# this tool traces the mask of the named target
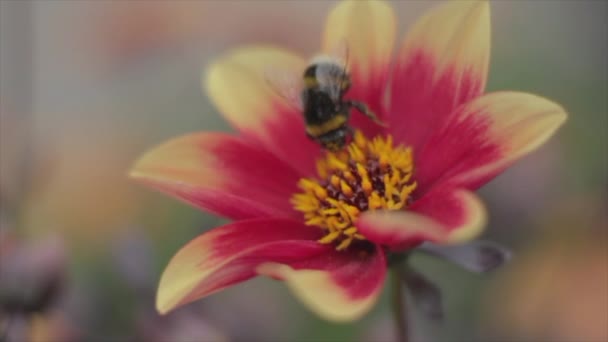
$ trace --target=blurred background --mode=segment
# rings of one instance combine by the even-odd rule
[[[332,324],[321,321],[296,302],[281,283],[258,278],[161,317],[154,310],[154,296],[161,270],[177,250],[193,237],[226,221],[136,185],[125,177],[132,162],[146,150],[174,136],[198,130],[231,130],[201,91],[200,76],[204,64],[231,48],[244,44],[273,43],[311,56],[318,49],[326,13],[336,3],[331,1],[0,1],[0,340],[31,341],[290,341],[393,341],[394,335],[387,295],[369,316],[354,324]],[[512,248],[515,257],[506,267],[480,277],[438,260],[416,255],[412,263],[442,288],[446,314],[444,323],[429,322],[412,308],[414,341],[606,341],[608,337],[608,195],[608,66],[608,2],[607,1],[492,1],[492,58],[488,90],[513,89],[539,94],[562,104],[570,114],[568,122],[549,143],[483,188],[481,194],[489,206],[490,226],[484,237]],[[432,2],[394,1],[401,34]]]

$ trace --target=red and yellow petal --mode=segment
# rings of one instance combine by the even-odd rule
[[[156,307],[159,312],[163,314],[177,307],[201,298],[225,288],[256,276],[255,270],[258,265],[268,262],[277,262],[286,264],[312,258],[330,249],[330,247],[321,245],[315,241],[319,236],[319,229],[306,226],[296,221],[281,219],[254,219],[230,224],[216,228],[197,237],[182,248],[172,259],[162,274],[157,295]]]
[[[459,243],[472,239],[481,233],[487,221],[486,211],[481,201],[473,193],[462,189],[444,188],[435,190],[413,203],[407,211],[372,211],[364,213],[357,221],[357,228],[359,232],[372,242],[389,247],[393,250],[403,250],[414,247],[425,240],[441,244]]]
[[[409,210],[428,217],[434,220],[447,230],[447,235],[446,240],[442,243],[459,243],[474,239],[481,234],[487,223],[487,213],[483,203],[476,194],[470,191],[463,189],[448,187],[443,187],[434,189],[421,198],[417,200],[410,206]]]
[[[361,215],[356,222],[358,232],[365,236],[370,241],[383,246],[389,246],[394,250],[402,250],[413,247],[423,241],[430,241],[438,243],[444,243],[447,239],[447,231],[440,223],[429,217],[414,212],[404,211],[368,211]]]
[[[282,263],[268,263],[260,265],[257,270],[258,273],[285,281],[294,294],[311,310],[326,319],[339,322],[356,320],[369,311],[377,300],[382,289],[386,273],[386,261],[383,250],[371,247],[365,250],[359,249],[353,247],[348,250],[340,252],[332,248],[322,255],[289,265]]]
[[[323,51],[330,54],[337,50],[345,49],[348,64],[352,79],[352,85],[347,96],[354,99],[365,102],[376,114],[382,120],[385,114],[384,101],[396,31],[396,21],[394,13],[389,4],[379,1],[346,0],[339,3],[330,13],[327,20],[323,40]],[[381,130],[380,126],[373,124],[366,118],[356,113],[351,119],[354,126],[360,128],[369,135],[373,135]]]
[[[433,134],[424,150],[419,151],[417,165],[417,179],[419,183],[419,191],[423,192],[434,184],[448,182],[453,185],[474,189],[489,181],[519,158],[533,151],[545,142],[565,122],[567,115],[563,108],[555,103],[539,96],[516,92],[498,92],[485,95],[458,108]]]
[[[266,151],[239,138],[219,133],[196,133],[172,140],[150,151],[138,160],[130,172],[130,176],[146,185],[198,207],[232,219],[240,219],[258,217],[287,217],[295,215],[288,198],[297,190],[298,174],[290,167]]]
[[[490,51],[490,13],[488,1],[447,1],[420,18],[408,32],[398,57],[392,80],[390,115],[390,125],[392,133],[396,140],[418,149],[424,145],[434,127],[439,124],[459,105],[481,95],[484,91],[488,70]]]
[[[273,85],[269,76],[284,78],[292,83],[300,81],[307,62],[302,58],[288,51],[272,47],[246,47],[235,50],[220,58],[208,67],[204,76],[204,86],[211,100],[225,118],[246,137],[260,144],[284,161],[294,166],[294,169],[311,174],[314,170],[314,161],[320,152],[318,146],[306,137],[302,114],[298,108],[282,97],[277,86],[298,88],[298,84]],[[299,152],[294,154],[294,149]]]

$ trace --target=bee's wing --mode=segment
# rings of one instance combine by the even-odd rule
[[[264,75],[266,81],[272,91],[284,99],[287,104],[293,107],[300,112],[303,111],[303,102],[301,96],[303,88],[303,80],[301,76],[290,70],[282,70],[270,67],[265,70]]]

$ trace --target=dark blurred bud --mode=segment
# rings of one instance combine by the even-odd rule
[[[491,271],[506,263],[511,257],[511,252],[507,249],[493,242],[485,241],[473,241],[467,244],[448,246],[425,243],[416,249],[434,256],[442,258],[468,271],[476,273],[483,273]]]
[[[416,308],[422,312],[426,316],[430,319],[436,321],[441,321],[443,318],[443,311],[441,290],[430,280],[420,273],[408,266],[404,271],[403,280],[411,296],[412,301]]]
[[[9,248],[3,248],[0,252],[0,310],[6,314],[30,314],[44,312],[57,298],[63,286],[66,269],[66,257],[64,247],[60,240],[53,238],[26,245],[14,244]]]
[[[9,316],[5,313],[0,312],[0,341],[3,342],[22,341],[26,341],[28,337],[28,322],[25,316],[17,314]]]

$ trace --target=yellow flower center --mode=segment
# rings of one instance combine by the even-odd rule
[[[356,132],[352,142],[344,150],[337,152],[329,152],[317,162],[318,179],[312,178],[301,178],[298,185],[302,192],[294,195],[291,199],[295,209],[302,212],[307,224],[321,228],[326,234],[318,241],[323,244],[336,243],[336,250],[344,250],[354,242],[366,240],[357,230],[354,223],[361,212],[369,210],[400,210],[407,206],[411,194],[416,187],[416,183],[412,181],[413,161],[411,148],[400,145],[393,148],[392,136],[378,137],[368,141],[361,132]]]

